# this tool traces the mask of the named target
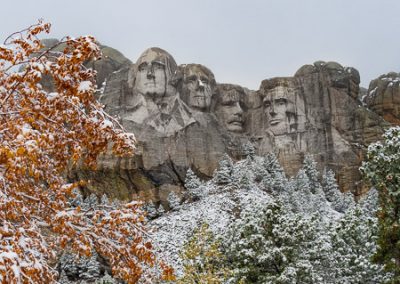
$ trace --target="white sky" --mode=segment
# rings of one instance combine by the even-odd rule
[[[157,46],[163,48],[173,55],[178,64],[189,63],[199,63],[207,66],[213,71],[218,82],[235,83],[256,90],[263,79],[279,76],[292,76],[302,65],[312,63],[317,60],[336,61],[345,66],[355,67],[361,73],[361,85],[367,88],[370,80],[390,71],[400,72],[400,37],[398,32],[400,25],[400,0],[223,0],[149,0],[145,1],[127,0],[16,0],[10,1],[0,0],[2,13],[0,21],[0,40],[3,41],[7,35],[37,22],[38,17],[52,23],[52,32],[49,37],[60,38],[65,35],[76,36],[90,34],[95,36],[101,43],[117,49],[134,62],[147,47]]]

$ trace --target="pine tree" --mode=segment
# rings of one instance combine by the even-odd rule
[[[317,169],[317,164],[311,155],[306,155],[304,160],[303,163],[303,169],[305,174],[308,178],[310,183],[310,189],[312,193],[315,193],[321,189],[321,185],[319,179],[320,174],[318,170]]]
[[[96,284],[117,284],[116,280],[111,277],[106,271],[105,274],[105,275],[100,279],[96,281]]]
[[[100,274],[100,264],[98,260],[97,261],[98,255],[96,252],[93,252],[91,256],[89,258],[85,258],[81,260],[80,264],[80,268],[79,279],[82,279],[88,281],[94,281],[99,278]]]
[[[160,204],[157,210],[158,215],[163,215],[165,213],[165,209],[163,205],[161,204]]]
[[[305,252],[317,249],[315,247],[316,234],[314,220],[293,215],[282,209],[280,205],[272,203],[265,206],[255,206],[249,211],[243,212],[241,218],[234,224],[229,233],[226,242],[226,250],[228,257],[228,261],[232,263],[232,267],[236,273],[235,280],[242,280],[246,283],[314,283],[313,281],[318,278],[313,271],[313,266],[310,258]]]
[[[367,155],[367,160],[360,169],[365,179],[371,183],[379,192],[379,209],[377,215],[379,220],[378,247],[374,260],[378,263],[384,264],[387,270],[393,272],[394,276],[391,283],[400,283],[400,228],[399,224],[400,216],[400,133],[400,127],[392,127],[383,135],[384,141],[369,145]]]
[[[188,191],[189,197],[193,200],[199,200],[203,195],[201,184],[202,184],[200,180],[195,174],[190,167],[187,171],[185,181],[185,187]]]
[[[177,209],[180,205],[181,201],[180,199],[175,192],[170,192],[167,198],[168,203],[170,208],[173,210]]]
[[[340,197],[341,193],[339,189],[339,187],[336,180],[334,172],[331,170],[326,170],[325,168],[322,181],[323,189],[326,199],[330,202],[336,202]]]
[[[153,202],[151,201],[145,204],[144,209],[147,214],[146,213],[147,218],[151,220],[157,217],[158,215],[157,209]]]
[[[255,149],[254,145],[250,142],[248,142],[243,145],[243,154],[245,155],[246,159],[253,160],[254,160],[256,153],[255,154]]]
[[[260,172],[264,175],[262,178],[262,183],[266,191],[268,191],[274,194],[279,192],[283,190],[286,186],[287,180],[285,174],[276,157],[273,153],[268,153],[264,158],[262,163],[263,165],[263,170]]]
[[[216,185],[226,185],[232,182],[233,180],[233,163],[230,157],[226,154],[224,154],[224,155],[220,161],[219,160],[219,165],[214,177]]]
[[[181,257],[183,261],[184,273],[182,277],[178,279],[177,283],[180,284],[196,283],[213,284],[226,283],[226,281],[231,274],[231,271],[225,266],[227,266],[225,258],[220,248],[220,243],[215,238],[207,223],[203,223],[194,233],[192,237],[185,245]]]
[[[390,279],[391,275],[385,272],[382,265],[372,263],[371,258],[376,251],[377,227],[377,219],[369,216],[365,215],[360,207],[356,206],[348,210],[342,218],[337,223],[333,223],[329,231],[331,240],[330,264],[331,268],[327,277],[332,277],[333,283],[382,283]]]
[[[378,191],[374,188],[371,188],[365,196],[361,199],[359,203],[364,215],[372,217],[377,217],[377,212],[379,208],[378,207],[379,195]]]

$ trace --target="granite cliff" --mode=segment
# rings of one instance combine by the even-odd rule
[[[107,112],[117,117],[128,131],[135,133],[138,143],[138,155],[127,160],[105,155],[101,159],[97,172],[81,171],[74,175],[91,179],[90,191],[107,192],[112,196],[127,199],[138,196],[147,200],[164,203],[170,192],[182,193],[186,173],[189,167],[199,176],[205,178],[212,177],[220,159],[226,153],[235,160],[243,158],[250,149],[260,155],[274,151],[289,176],[298,171],[306,154],[312,154],[321,169],[326,167],[334,170],[342,191],[350,191],[359,196],[364,190],[358,170],[368,144],[379,139],[385,127],[398,122],[397,108],[391,106],[397,103],[398,82],[392,73],[371,83],[365,103],[360,100],[360,76],[357,70],[351,67],[344,67],[338,63],[317,61],[313,64],[302,66],[293,77],[280,77],[262,80],[259,90],[250,90],[239,85],[218,83],[211,70],[200,64],[186,64],[178,65],[169,53],[159,48],[148,48],[133,65],[129,60],[114,59],[110,55],[107,61],[93,63],[104,79],[104,88],[98,95]],[[112,68],[108,66],[115,61],[124,63]],[[392,78],[391,83],[384,78]]]

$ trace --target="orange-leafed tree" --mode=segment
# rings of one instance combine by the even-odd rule
[[[49,33],[50,24],[39,21],[39,23],[9,36],[0,48],[0,283],[56,283],[58,275],[53,266],[57,251],[63,248],[88,256],[94,249],[109,261],[114,277],[133,283],[150,278],[147,267],[159,267],[163,278],[173,278],[172,271],[156,259],[147,235],[140,202],[130,202],[110,211],[106,208],[87,211],[70,203],[78,183],[67,183],[65,176],[67,169],[77,165],[95,167],[97,157],[111,146],[116,155],[133,155],[135,147],[133,135],[125,132],[119,124],[106,114],[94,97],[95,85],[95,71],[85,68],[83,62],[102,56],[94,38],[90,36],[75,38],[67,37],[59,42],[65,47],[62,52],[56,52],[51,48],[44,49],[38,37],[40,33]],[[46,75],[54,80],[55,90],[49,93],[43,89],[39,81]]]

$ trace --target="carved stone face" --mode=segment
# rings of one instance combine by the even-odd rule
[[[290,95],[290,89],[286,87],[282,86],[278,86],[274,88],[269,90],[263,100],[264,112],[266,117],[267,123],[267,129],[275,135],[279,135],[293,132],[295,124],[296,117],[295,112],[295,106]]]
[[[176,70],[176,64],[172,56],[165,51],[161,49],[157,48],[150,48],[143,53],[138,60],[136,64],[134,90],[138,93],[145,95],[150,95],[156,97],[160,97],[168,95],[167,93],[168,87],[168,81],[171,77],[171,73]]]
[[[182,93],[183,99],[190,107],[197,109],[201,111],[206,111],[210,108],[212,92],[212,81],[214,80],[213,76],[209,74],[202,68],[196,65],[192,65],[194,66],[189,66],[185,69],[183,81],[183,89]]]
[[[221,93],[215,109],[215,113],[219,121],[224,125],[227,130],[231,132],[240,133],[244,131],[244,125],[245,121],[244,114],[244,104],[243,102],[244,94],[234,89],[232,89]]]

